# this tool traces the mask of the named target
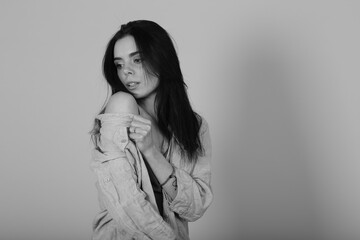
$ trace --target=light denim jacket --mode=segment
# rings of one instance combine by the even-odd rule
[[[142,156],[138,148],[128,137],[127,129],[133,118],[133,114],[115,113],[107,113],[96,116],[101,122],[99,147],[102,151],[94,150],[91,167],[98,178],[96,184],[99,194],[100,212],[94,220],[92,240],[123,240],[138,239],[147,240],[151,239],[158,240],[189,240],[188,222],[196,220],[202,216],[212,201],[213,197],[210,181],[211,177],[210,165],[211,153],[211,144],[208,126],[204,119],[200,131],[201,140],[204,148],[204,155],[199,157],[196,164],[185,163],[181,158],[180,149],[173,138],[170,143],[170,150],[167,160],[173,165],[177,179],[178,189],[176,197],[171,201],[167,193],[163,190],[164,208],[164,220],[159,214],[149,176]]]

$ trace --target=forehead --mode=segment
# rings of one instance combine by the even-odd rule
[[[135,52],[137,51],[137,47],[134,39],[132,36],[128,35],[116,41],[114,48],[114,57],[118,57],[123,58],[130,55],[130,54]]]

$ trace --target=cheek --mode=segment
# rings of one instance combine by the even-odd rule
[[[117,76],[118,76],[121,82],[123,82],[125,78],[125,76],[123,72],[119,70],[117,72]]]
[[[156,77],[150,76],[152,77],[145,77],[146,84],[154,87],[157,87],[159,82],[158,78]]]
[[[155,88],[157,88],[159,84],[159,80],[157,78],[153,80],[153,84]]]

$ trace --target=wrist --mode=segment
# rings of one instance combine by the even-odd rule
[[[171,178],[175,177],[175,169],[172,165],[172,171],[165,181],[159,185],[163,188],[163,186],[167,184]]]

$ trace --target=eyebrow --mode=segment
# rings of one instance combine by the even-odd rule
[[[138,54],[140,54],[140,52],[138,51],[137,51],[130,53],[129,56],[132,57]],[[122,58],[120,57],[114,57],[114,61],[118,60],[122,60]]]

